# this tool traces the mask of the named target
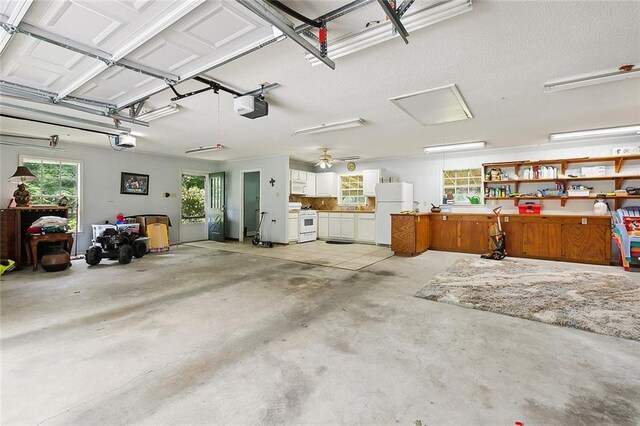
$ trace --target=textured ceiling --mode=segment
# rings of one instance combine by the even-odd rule
[[[278,82],[283,86],[268,93],[269,116],[253,120],[241,117],[234,112],[232,95],[220,93],[220,142],[226,146],[222,151],[194,155],[198,158],[226,160],[284,154],[298,160],[311,161],[318,157],[321,147],[328,147],[334,156],[359,156],[364,159],[421,155],[424,145],[486,139],[489,148],[537,144],[545,141],[550,132],[564,131],[640,123],[640,79],[552,93],[542,91],[545,82],[616,70],[621,64],[640,64],[640,26],[636,24],[640,11],[640,2],[496,1],[475,1],[472,11],[410,34],[408,46],[396,39],[336,60],[335,72],[323,65],[312,67],[305,59],[303,50],[290,40],[275,43],[209,72],[207,76],[242,91],[255,89],[262,82]],[[139,136],[137,150],[182,156],[187,148],[218,143],[218,98],[212,91],[179,101],[180,112],[151,122],[149,128],[126,124]],[[473,115],[474,119],[424,127],[394,106],[387,98],[456,83]],[[107,145],[104,137],[2,119],[3,132],[38,135],[59,133],[62,140]],[[314,135],[292,136],[294,130],[357,117],[365,119],[364,127]],[[147,104],[156,107],[166,105],[173,94],[168,90],[151,98]],[[203,86],[198,82],[188,81],[176,87],[183,93]]]

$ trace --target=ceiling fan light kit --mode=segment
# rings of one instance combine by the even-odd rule
[[[640,77],[640,69],[636,69],[633,65],[623,65],[617,71],[592,75],[590,76],[549,83],[544,85],[544,92],[553,92],[592,86],[619,81],[623,81]]]
[[[614,137],[635,136],[640,135],[640,125],[635,125],[604,128],[567,132],[555,133],[549,134],[549,142],[557,142],[574,141],[587,139],[608,138]]]
[[[475,142],[470,142],[451,144],[430,146],[424,147],[425,154],[429,154],[445,152],[456,151],[468,151],[482,149],[486,148],[486,141],[473,141]]]
[[[361,118],[354,119],[338,122],[322,124],[318,126],[297,130],[294,131],[294,136],[301,135],[321,133],[340,130],[358,127],[362,127],[365,121]]]

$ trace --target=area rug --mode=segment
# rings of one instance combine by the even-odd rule
[[[416,297],[552,324],[578,328],[583,330],[640,341],[640,284],[636,284],[624,275],[616,273],[604,273],[574,269],[559,269],[528,264],[521,261],[507,259],[500,261],[464,258],[436,276],[415,294]]]

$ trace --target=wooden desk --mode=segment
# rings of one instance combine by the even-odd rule
[[[36,271],[38,264],[38,243],[43,242],[61,242],[65,243],[65,250],[71,254],[73,243],[73,235],[69,231],[64,233],[36,234],[27,234],[26,238],[28,247],[27,252],[28,261],[29,263],[33,262],[33,270]]]

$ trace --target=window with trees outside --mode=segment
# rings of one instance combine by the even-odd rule
[[[205,222],[205,186],[206,176],[200,175],[182,174],[181,191],[182,208],[181,209],[181,219],[183,224],[196,223],[200,223]]]
[[[478,204],[482,198],[482,168],[476,169],[448,170],[443,170],[443,204]],[[476,200],[477,196],[477,202],[472,202],[472,200]]]
[[[366,198],[364,194],[364,184],[363,175],[342,175],[340,178],[340,205],[359,205],[366,204]]]
[[[20,157],[21,164],[29,169],[36,179],[27,182],[27,187],[30,193],[30,201],[32,205],[58,205],[60,198],[64,196],[68,199],[67,208],[68,227],[73,231],[82,229],[80,221],[81,195],[80,187],[81,177],[81,163],[76,161],[31,157]]]

